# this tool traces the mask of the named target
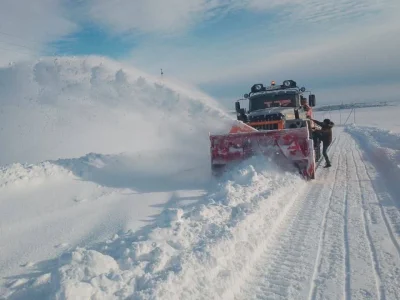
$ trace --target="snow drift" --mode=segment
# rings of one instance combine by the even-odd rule
[[[126,67],[104,58],[92,57],[87,59],[77,58],[46,58],[35,62],[14,64],[0,70],[0,142],[3,146],[0,156],[0,165],[18,162],[36,163],[50,159],[82,156],[88,153],[109,153],[154,151],[158,153],[172,149],[184,149],[203,158],[208,151],[208,131],[225,130],[224,121],[231,120],[219,107],[216,101],[196,90],[181,87],[176,83],[147,75],[133,68]]]
[[[284,174],[276,165],[255,157],[213,186],[206,195],[194,204],[179,207],[172,204],[165,208],[153,223],[135,232],[129,231],[118,234],[93,248],[77,248],[62,255],[51,273],[45,274],[47,279],[43,288],[52,299],[75,299],[79,298],[96,299],[199,299],[220,297],[230,299],[233,292],[232,285],[239,286],[258,255],[264,244],[268,242],[267,236],[277,230],[280,220],[285,217],[285,213],[293,204],[293,195],[302,191],[306,184],[299,176],[292,174]],[[32,286],[40,286],[40,282],[32,281]]]
[[[182,196],[180,189],[204,189],[204,184],[196,179],[197,172],[158,177],[157,167],[152,169],[144,168],[143,178],[137,172],[143,162],[123,155],[102,155],[92,153],[80,158],[49,161],[25,167],[17,163],[0,171],[0,188],[6,196],[21,189],[26,196],[13,206],[6,206],[4,222],[12,224],[18,222],[18,228],[7,229],[2,237],[9,242],[4,248],[6,257],[13,257],[6,249],[14,245],[18,256],[22,250],[19,246],[32,239],[40,241],[40,253],[55,244],[60,244],[63,254],[50,262],[27,262],[28,268],[22,276],[8,277],[7,286],[0,294],[11,299],[196,299],[221,297],[230,300],[233,292],[232,286],[239,287],[268,241],[268,236],[274,234],[288,211],[295,201],[294,195],[301,192],[307,184],[296,174],[282,172],[281,168],[262,158],[254,157],[209,186],[195,198]],[[154,216],[149,224],[137,230],[115,230],[121,220],[128,220],[139,208],[138,198],[132,198],[131,194],[143,194],[158,198],[165,190],[173,194],[158,216]],[[77,247],[72,242],[77,234],[86,235],[97,242],[93,246],[86,238],[84,244]],[[67,245],[62,245],[58,237],[69,230]],[[79,210],[71,210],[70,198],[77,204],[73,207],[82,206]],[[91,229],[92,223],[100,223],[101,227]],[[37,211],[39,215],[32,218],[32,211]],[[16,233],[22,227],[27,228],[21,233]],[[118,220],[113,211],[118,211]]]
[[[378,162],[388,171],[396,171],[400,172],[400,134],[392,131],[373,127],[351,125],[346,127],[347,132],[354,136],[359,143],[363,145],[362,149],[368,149],[368,153],[373,162]]]

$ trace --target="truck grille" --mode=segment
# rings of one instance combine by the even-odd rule
[[[249,118],[249,121],[252,122],[256,122],[273,121],[277,121],[282,119],[282,115],[280,114],[270,114],[266,115],[263,115],[253,116]]]
[[[283,122],[284,122],[282,118],[284,116],[280,113],[274,113],[276,114],[271,114],[252,116],[249,119],[249,125],[253,127],[258,130],[276,130],[283,129]]]
[[[255,124],[251,126],[258,130],[275,130],[279,129],[278,126],[277,122],[276,124],[271,124],[257,125]]]

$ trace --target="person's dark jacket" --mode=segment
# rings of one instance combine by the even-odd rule
[[[332,141],[332,129],[334,125],[334,123],[328,119],[325,119],[324,122],[317,121],[315,120],[311,120],[321,127],[321,130],[318,130],[319,133],[321,133],[321,139],[323,143],[330,144]]]

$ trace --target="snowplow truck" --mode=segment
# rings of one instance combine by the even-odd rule
[[[261,83],[252,85],[250,94],[245,94],[244,99],[236,100],[235,107],[237,119],[233,121],[230,132],[226,134],[210,135],[211,149],[211,165],[212,171],[215,176],[221,175],[227,168],[254,155],[262,155],[274,161],[279,165],[286,165],[299,172],[306,180],[315,179],[316,162],[320,159],[320,143],[313,138],[314,123],[309,119],[313,117],[312,109],[315,105],[316,100],[314,95],[309,92],[308,100],[303,95],[307,90],[303,87],[299,88],[294,80],[285,80],[282,85],[277,85],[272,81],[270,86],[265,86]],[[248,109],[241,108],[240,100],[248,100]]]

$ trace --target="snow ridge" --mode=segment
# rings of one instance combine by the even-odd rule
[[[52,296],[56,299],[77,299],[77,296],[95,299],[108,299],[132,297],[134,299],[187,299],[214,298],[216,294],[230,298],[228,289],[241,279],[241,272],[251,265],[258,248],[262,246],[266,232],[284,215],[284,211],[294,200],[287,196],[298,192],[302,182],[298,175],[280,173],[278,169],[271,164],[266,165],[265,161],[254,158],[249,165],[240,169],[215,185],[211,192],[195,205],[179,208],[170,207],[164,210],[154,223],[137,232],[126,232],[116,236],[95,249],[79,248],[62,256],[59,262],[59,266],[51,275]]]
[[[344,129],[353,136],[365,153],[365,159],[372,162],[376,168],[380,170],[380,174],[384,179],[385,183],[389,188],[393,195],[400,195],[400,188],[397,181],[400,176],[400,134],[390,131],[373,127],[350,125]],[[400,202],[398,199],[397,203],[400,207]]]
[[[5,167],[0,167],[0,189],[5,188],[16,188],[14,189],[26,188],[29,186],[36,186],[41,184],[49,180],[53,180],[58,179],[65,178],[65,176],[71,176],[73,173],[65,169],[50,162],[44,162],[36,165],[30,164],[22,164],[18,163]]]

